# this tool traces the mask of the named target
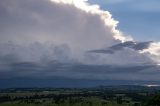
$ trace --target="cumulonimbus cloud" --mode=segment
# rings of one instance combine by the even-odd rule
[[[1,76],[12,77],[13,73],[18,73],[17,76],[34,76],[38,75],[42,76],[58,76],[76,78],[88,78],[88,76],[94,76],[95,79],[105,79],[113,77],[117,79],[122,78],[121,74],[116,74],[117,71],[109,72],[107,71],[112,70],[116,70],[120,69],[119,67],[134,67],[139,66],[137,67],[145,66],[140,70],[145,70],[146,68],[151,72],[151,67],[156,66],[155,70],[160,62],[156,59],[159,58],[158,52],[160,47],[158,43],[150,42],[146,42],[147,46],[142,42],[139,43],[139,45],[130,37],[123,36],[123,33],[116,28],[118,23],[118,22],[113,19],[111,14],[107,11],[101,10],[98,5],[92,5],[87,2],[87,0],[29,0],[5,0],[0,2],[0,24],[0,45],[0,67],[1,65],[0,72]],[[99,50],[105,48],[112,47],[115,45],[121,45],[118,51],[116,49],[116,52],[111,54],[89,53],[86,51]],[[130,68],[131,72],[125,72],[128,70],[125,68],[122,73],[128,75],[132,75],[133,70]],[[138,71],[139,76],[138,74],[136,78],[136,72],[134,79],[140,79],[144,75]],[[132,47],[127,43],[128,42],[132,42]],[[93,66],[96,70],[98,68],[102,71],[94,70],[93,69]],[[119,68],[110,68],[110,66],[114,66]],[[95,72],[92,74],[92,69]],[[99,77],[103,75],[103,78]],[[148,74],[145,76],[149,77]],[[99,74],[95,73],[99,72]],[[154,79],[153,77],[150,79]]]
[[[112,44],[126,41],[128,38],[123,36],[121,32],[116,29],[118,22],[113,19],[108,11],[104,11],[100,9],[98,5],[89,5],[86,1],[80,0],[51,0],[53,1],[46,0],[34,1],[30,0],[26,1],[14,0],[14,2],[10,0],[1,1],[1,8],[4,13],[2,17],[4,19],[2,23],[4,23],[1,30],[2,33],[0,37],[1,38],[1,42],[5,44],[5,46],[2,44],[2,51],[7,53],[0,53],[3,54],[14,54],[23,61],[32,61],[33,57],[37,57],[33,60],[38,60],[45,56],[46,56],[45,49],[49,55],[50,59],[57,60],[57,58],[53,53],[54,49],[50,46],[55,45],[65,45],[68,49],[72,55],[72,60],[76,60],[81,62],[85,62],[87,61],[81,58],[86,58],[86,56],[85,51],[96,49],[103,47],[111,46]],[[96,63],[100,62],[99,60],[105,63],[103,59],[99,59]],[[64,50],[60,50],[65,54]],[[49,46],[50,49],[46,50]],[[8,47],[6,45],[11,45]],[[48,45],[47,47],[43,45]],[[94,57],[93,55],[89,57]],[[34,47],[34,50],[31,49]],[[32,55],[36,54],[36,56]]]

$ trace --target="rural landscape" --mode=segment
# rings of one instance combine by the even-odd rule
[[[160,106],[160,0],[0,0],[0,106]]]
[[[0,92],[0,106],[160,106],[160,87],[137,86],[126,85],[122,85],[124,86],[102,86],[91,88],[29,88],[5,89],[1,89]]]

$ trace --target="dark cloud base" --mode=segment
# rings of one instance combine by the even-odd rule
[[[63,88],[61,87],[70,88],[77,88],[94,87],[100,86],[103,85],[101,86],[118,85],[149,85],[160,84],[160,82],[158,81],[134,81],[118,80],[92,80],[76,79],[78,80],[74,79],[57,78],[40,79],[24,78],[15,78],[13,79],[6,79],[0,80],[0,89],[7,88],[28,88],[37,87],[41,88],[46,87]]]

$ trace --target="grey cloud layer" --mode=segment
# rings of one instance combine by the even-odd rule
[[[158,81],[160,80],[158,76],[159,76],[159,67],[155,65],[135,66],[121,66],[101,65],[92,65],[76,64],[72,64],[60,63],[56,61],[52,61],[52,62],[45,64],[25,63],[16,63],[10,64],[11,70],[7,70],[10,72],[5,72],[0,74],[2,79],[5,74],[5,77],[3,78],[15,78],[19,77],[38,78],[42,79],[47,77],[48,78],[63,78],[82,79],[86,79],[93,80],[91,79],[100,80],[104,80],[108,79],[113,80],[131,80],[146,81],[151,80]],[[14,68],[14,72],[13,70]]]
[[[4,0],[0,2],[0,47],[0,74],[1,78],[21,77],[25,76],[30,77],[61,77],[85,79],[118,79],[129,80],[132,75],[132,79],[136,80],[146,80],[148,79],[157,80],[157,78],[154,79],[153,75],[158,74],[159,67],[155,63],[149,56],[144,53],[140,53],[136,50],[143,49],[148,49],[150,42],[147,42],[135,44],[134,42],[126,42],[122,44],[121,42],[125,42],[121,39],[127,38],[120,33],[116,28],[116,22],[111,18],[111,14],[102,10],[93,7],[93,10],[87,12],[80,8],[78,8],[72,4],[57,3],[46,0]],[[87,51],[92,50],[98,50],[101,48],[106,48],[109,47],[114,51],[120,50],[112,54],[101,54],[87,53]],[[86,7],[90,8],[90,5],[86,3]],[[112,46],[117,44],[118,48],[114,46]],[[156,72],[152,70],[152,69],[158,70]],[[129,77],[125,78],[124,79],[124,75]],[[122,49],[126,47],[129,49]],[[150,75],[147,73],[153,73]]]

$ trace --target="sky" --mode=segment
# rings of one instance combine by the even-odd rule
[[[148,40],[159,41],[160,39],[160,32],[159,30],[160,26],[159,22],[160,16],[160,6],[159,8],[160,1],[158,0],[90,0],[89,2],[93,3],[100,4],[100,5],[102,9],[110,11],[115,19],[119,21],[119,23],[118,28],[128,35],[132,35],[136,40],[142,40],[140,41]]]
[[[36,87],[51,86],[81,86],[115,84],[138,84],[147,83],[151,84],[153,83],[160,84],[160,44],[158,34],[158,16],[154,16],[159,12],[156,1],[150,2],[139,1],[143,4],[137,4],[131,0],[106,1],[70,0],[4,0],[0,2],[0,77],[0,88],[11,87],[27,87],[32,86]],[[153,9],[151,6],[146,3],[155,5]],[[152,16],[151,21],[148,21],[148,17]],[[127,6],[131,4],[133,6]]]

